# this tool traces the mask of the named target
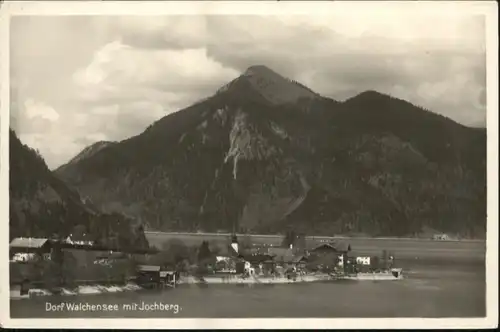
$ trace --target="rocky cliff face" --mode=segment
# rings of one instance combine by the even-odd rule
[[[119,143],[108,145],[95,152],[61,167],[56,174],[77,188],[83,196],[88,196],[101,209],[123,213],[138,218],[152,229],[165,230],[231,230],[236,226],[241,230],[260,232],[276,232],[290,226],[309,233],[360,233],[392,235],[417,234],[425,227],[474,237],[484,234],[486,221],[486,138],[485,131],[469,128],[400,100],[374,92],[367,92],[342,103],[320,96],[301,84],[284,78],[264,66],[254,66],[206,100],[159,120],[140,135]]]
[[[38,153],[22,143],[11,129],[10,137],[10,237],[66,237],[70,234],[84,235],[87,239],[114,246],[129,246],[147,247],[147,242],[140,226],[134,224],[132,220],[128,220],[119,214],[103,214],[89,201],[83,201],[77,191],[71,189],[48,169],[43,159]]]

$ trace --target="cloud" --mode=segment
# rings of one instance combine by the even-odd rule
[[[156,120],[210,95],[251,65],[264,64],[287,77],[298,80],[321,94],[342,100],[369,89],[387,93],[410,101],[468,125],[485,124],[486,75],[484,18],[450,13],[446,16],[394,16],[382,17],[368,14],[344,16],[273,16],[237,15],[204,16],[200,15],[32,17],[26,16],[13,18],[11,26],[11,124],[23,141],[40,150],[50,167],[56,167],[70,159],[86,146],[100,140],[121,140],[138,134]]]
[[[122,90],[133,87],[139,89],[151,89],[170,93],[199,92],[207,92],[206,86],[212,88],[238,76],[237,71],[223,67],[220,63],[208,58],[205,48],[174,50],[148,50],[134,48],[116,41],[106,45],[96,52],[92,61],[87,67],[76,72],[74,76],[75,83],[85,90],[88,98],[102,100],[116,92],[122,95]]]
[[[40,118],[52,122],[56,122],[59,118],[59,114],[52,108],[42,103],[38,103],[30,99],[27,99],[24,104],[26,115],[29,121],[35,118]]]
[[[73,120],[72,112],[57,113],[52,106],[36,100],[28,99],[27,101],[16,106],[15,113],[11,118],[11,125],[16,131],[20,139],[25,144],[40,151],[50,168],[63,162],[66,156],[73,155],[79,152],[80,148],[74,141],[74,134],[78,129],[77,125]]]
[[[124,44],[137,48],[144,49],[187,49],[200,48],[205,46],[209,37],[206,27],[206,16],[198,15],[179,16],[173,15],[171,16],[155,16],[151,17],[131,16],[120,17],[113,21],[110,28],[118,35],[120,36]]]
[[[345,18],[324,20],[310,20],[283,16],[280,20],[272,17],[261,17],[257,19],[249,16],[239,17],[209,18],[208,30],[225,38],[214,38],[208,49],[211,56],[223,64],[242,70],[252,64],[266,64],[287,76],[302,82],[321,94],[340,100],[344,100],[366,90],[376,90],[403,98],[465,124],[485,123],[486,115],[484,101],[486,78],[484,19],[480,17],[430,18],[405,17],[398,19],[374,20],[364,16],[347,23]],[[440,87],[443,93],[434,96],[431,87]],[[354,27],[354,31],[346,32],[349,27]]]
[[[238,72],[227,68],[207,57],[205,49],[149,49],[135,48],[118,41],[112,41],[96,51],[89,65],[76,71],[72,78],[79,91],[78,97],[87,117],[93,119],[85,122],[93,122],[85,128],[98,132],[104,132],[108,140],[121,140],[139,133],[152,123],[167,114],[188,106],[202,97],[210,96],[219,87],[237,76]]]

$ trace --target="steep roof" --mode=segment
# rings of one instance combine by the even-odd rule
[[[295,256],[293,260],[294,263],[298,263],[304,260],[307,260],[307,257],[304,255],[297,255],[299,256]]]
[[[49,240],[45,238],[25,238],[19,237],[21,238],[15,238],[10,242],[9,247],[12,248],[40,248]]]
[[[271,255],[267,254],[252,254],[248,255],[244,255],[243,258],[245,260],[253,263],[260,262],[258,263],[270,260],[272,257]]]
[[[229,244],[220,246],[218,247],[217,256],[236,257],[239,255],[239,254],[235,252],[236,251],[232,248],[230,242]],[[243,251],[245,250],[240,248],[240,249],[238,250]]]
[[[317,250],[321,248],[326,248],[331,249],[338,252],[345,252],[349,251],[349,245],[346,243],[340,242],[342,243],[323,243],[315,247],[310,251],[314,251]]]

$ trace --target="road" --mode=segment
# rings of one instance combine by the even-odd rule
[[[306,238],[308,247],[326,241],[346,242],[350,244],[354,255],[380,255],[383,249],[393,253],[398,257],[416,258],[447,257],[477,259],[484,259],[486,250],[486,242],[483,240],[472,240],[440,241],[428,239],[400,238],[364,238],[358,237],[354,238],[342,237],[310,236]],[[210,244],[225,245],[229,244],[231,233],[220,234],[216,233],[178,233],[156,232],[145,232],[147,238],[151,245],[161,248],[164,243],[171,239],[180,239],[187,245],[198,245],[204,240],[209,241]],[[282,235],[248,235],[238,234],[239,238],[245,236],[249,236],[254,244],[280,245],[283,237]]]

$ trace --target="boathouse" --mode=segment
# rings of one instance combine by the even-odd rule
[[[156,288],[163,287],[169,285],[171,286],[176,284],[180,277],[179,272],[172,270],[162,270],[160,266],[154,265],[139,265],[137,268],[136,283],[141,286],[147,288]]]
[[[180,277],[179,272],[175,271],[160,271],[160,282],[162,285],[163,286],[171,286],[175,287],[176,284]]]
[[[145,287],[152,287],[152,288],[156,287],[160,284],[161,280],[160,273],[161,267],[153,265],[138,265],[137,270],[136,281],[138,285]]]

